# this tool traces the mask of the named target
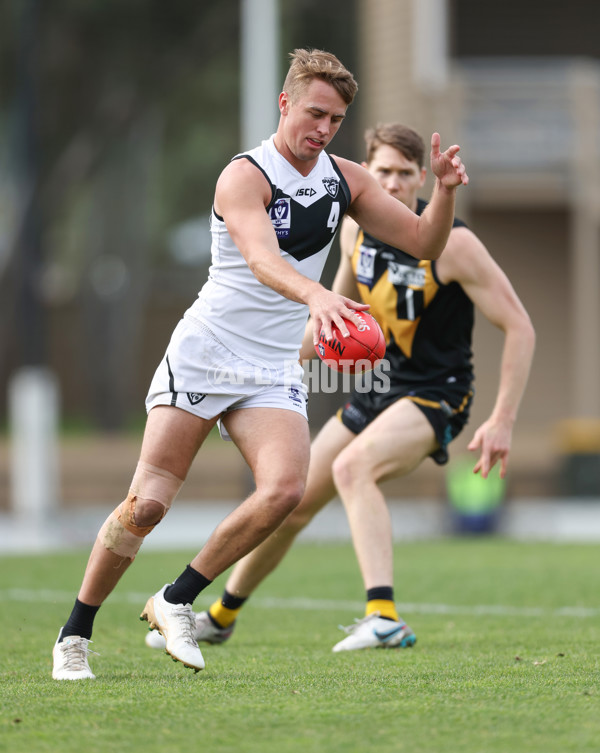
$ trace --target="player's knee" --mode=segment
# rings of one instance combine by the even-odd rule
[[[110,515],[99,532],[98,539],[106,549],[120,556],[134,559],[144,539],[165,516],[183,482],[168,471],[140,462],[137,467],[128,496]]]
[[[99,532],[98,539],[106,549],[118,555],[133,560],[139,550],[144,539],[162,519],[167,511],[165,506],[155,501],[141,499],[130,493],[126,499],[112,512],[103,525]]]
[[[304,492],[305,486],[304,482],[299,480],[290,480],[281,485],[279,497],[281,510],[286,515],[296,509],[302,498]]]
[[[166,514],[169,508],[158,501],[134,497],[130,496],[119,507],[122,519],[124,522],[125,527],[130,527],[142,531],[146,529],[152,530],[162,519]]]
[[[364,458],[350,446],[336,457],[332,465],[332,473],[335,484],[338,490],[349,489],[355,484],[364,476],[367,471],[365,464]]]
[[[266,499],[266,503],[276,516],[284,518],[295,509],[301,500],[305,489],[305,481],[295,478],[282,478],[271,484],[263,490]]]

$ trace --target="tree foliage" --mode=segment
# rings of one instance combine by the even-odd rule
[[[210,213],[216,178],[225,164],[239,149],[240,0],[201,2],[194,0],[7,0],[0,4],[0,191],[7,175],[17,185],[14,224],[10,234],[12,262],[3,264],[0,248],[0,384],[19,361],[18,347],[28,335],[9,325],[14,319],[24,275],[36,279],[45,326],[52,327],[52,314],[69,306],[69,328],[59,334],[48,332],[50,364],[68,374],[81,374],[91,412],[98,423],[119,426],[138,386],[135,373],[143,345],[143,319],[153,295],[152,269],[169,267],[178,283],[169,288],[162,272],[161,291],[171,289],[182,298],[181,312],[190,301],[191,291],[200,287],[203,279],[179,269],[168,251],[168,231],[182,221]],[[281,0],[281,76],[287,68],[287,52],[296,47],[323,47],[336,53],[351,69],[354,64],[352,1]],[[24,270],[23,225],[33,221],[39,232],[39,269]],[[349,125],[336,141],[336,152],[348,155],[353,134]],[[27,161],[30,192],[18,188]],[[33,140],[23,145],[23,122],[31,124]],[[0,212],[0,240],[7,220]],[[74,391],[67,389],[67,412]],[[56,343],[73,343],[65,352]]]

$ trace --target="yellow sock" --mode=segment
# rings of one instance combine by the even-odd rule
[[[208,611],[213,620],[222,628],[228,628],[236,619],[241,610],[241,606],[235,609],[224,607],[220,598],[212,604]]]
[[[374,599],[368,601],[366,605],[366,611],[365,615],[368,616],[375,612],[379,612],[381,617],[388,618],[398,622],[400,620],[393,601],[381,599]]]

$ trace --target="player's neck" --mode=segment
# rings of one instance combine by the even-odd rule
[[[316,165],[318,161],[320,154],[312,159],[304,160],[298,158],[290,148],[283,137],[276,133],[273,142],[276,149],[281,156],[299,173],[304,177],[308,176]]]

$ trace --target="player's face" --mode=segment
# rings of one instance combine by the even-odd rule
[[[280,111],[282,116],[281,125],[276,138],[276,146],[292,164],[298,163],[309,163],[315,160],[336,134],[345,116],[347,106],[336,90],[330,85],[320,80],[316,79],[311,82],[297,99],[293,103],[285,91],[279,98]],[[313,165],[304,165],[299,168],[303,172],[311,169]]]
[[[402,202],[412,210],[416,210],[418,190],[424,185],[426,172],[425,168],[420,168],[417,162],[409,160],[398,149],[386,144],[382,144],[376,150],[370,162],[366,167],[388,193]]]

